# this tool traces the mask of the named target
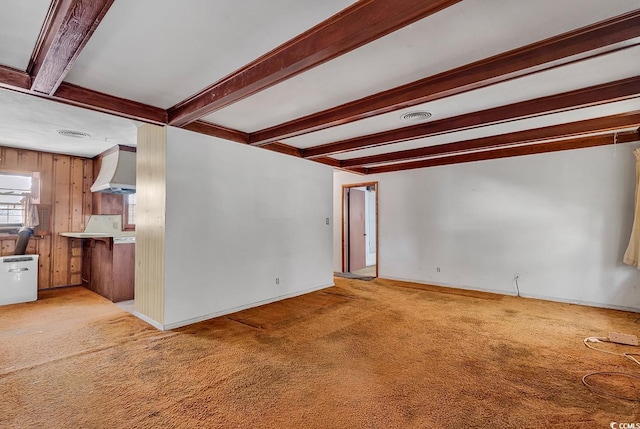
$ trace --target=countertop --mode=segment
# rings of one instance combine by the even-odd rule
[[[60,233],[59,235],[64,237],[80,239],[90,239],[103,241],[108,244],[109,249],[113,243],[114,245],[123,244],[131,244],[135,243],[135,231],[122,231],[118,232],[109,233],[87,232],[68,232]]]
[[[122,231],[121,216],[113,215],[92,215],[89,220],[84,232],[63,232],[59,233],[60,236],[79,239],[96,239],[115,244],[135,243],[135,231]]]
[[[131,237],[135,237],[135,231],[120,231],[118,232],[111,232],[107,233],[95,232],[64,232],[58,234],[61,236],[73,238],[116,238]]]

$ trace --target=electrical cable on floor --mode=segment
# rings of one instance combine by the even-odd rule
[[[520,297],[519,285],[518,283],[519,275],[516,275],[514,278],[517,291],[517,296]]]
[[[587,381],[588,377],[599,375],[613,375],[626,377],[640,380],[640,376],[625,372],[611,372],[601,371],[599,372],[592,372],[582,377],[582,383],[593,392],[601,395],[613,397],[619,399],[637,402],[640,402],[640,398],[633,398],[616,395],[593,387]],[[630,360],[639,365],[640,363],[634,356],[640,356],[640,353],[619,353],[594,347],[590,343],[597,343],[612,342],[606,337],[588,337],[583,340],[586,347],[599,352],[615,355],[622,356]]]
[[[635,379],[640,380],[640,377],[630,373],[620,372],[592,372],[582,377],[582,383],[592,391],[601,395],[608,396],[618,399],[630,401],[640,402],[640,399],[636,398],[626,397],[617,395],[607,392],[603,390],[597,389],[587,383],[587,378],[591,376],[598,375],[613,375],[622,376]]]

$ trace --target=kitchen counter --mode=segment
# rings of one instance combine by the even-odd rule
[[[60,236],[82,239],[85,238],[131,238],[135,238],[135,231],[120,231],[118,232],[67,232],[59,233]]]
[[[67,232],[59,233],[60,236],[81,240],[83,261],[82,266],[82,281],[90,289],[110,300],[116,302],[133,299],[135,275],[135,231],[122,231],[121,217],[113,215],[92,215],[84,232]]]

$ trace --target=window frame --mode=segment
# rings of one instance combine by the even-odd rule
[[[132,223],[129,215],[130,213],[130,206],[133,205],[134,207],[134,212],[137,207],[137,202],[133,204],[129,204],[129,195],[137,195],[134,193],[132,194],[123,194],[123,212],[122,216],[123,220],[123,230],[128,231],[135,231],[135,212],[134,215],[134,220]]]
[[[29,192],[26,196],[31,199],[33,204],[38,204],[40,197],[39,193],[40,185],[40,173],[38,172],[15,171],[11,170],[0,169],[0,175],[7,176],[12,176],[31,177],[31,188]],[[19,209],[21,214],[21,221],[18,223],[4,223],[0,217],[0,232],[18,229],[24,226],[25,222],[25,205],[22,203],[16,203],[23,206]],[[7,210],[11,210],[8,207]]]

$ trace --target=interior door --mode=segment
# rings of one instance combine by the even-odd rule
[[[354,189],[350,189],[349,194],[349,271],[352,272],[366,267],[366,235],[365,212],[365,191]]]

